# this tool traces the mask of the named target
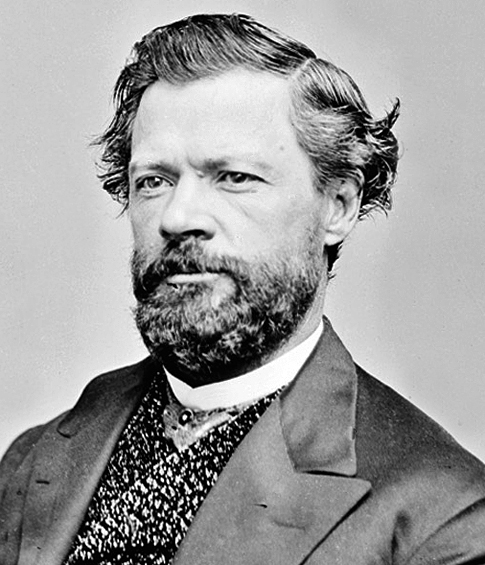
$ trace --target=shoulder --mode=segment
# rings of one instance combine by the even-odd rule
[[[397,468],[401,474],[409,470],[413,472],[417,470],[424,472],[428,469],[450,471],[464,476],[476,474],[485,481],[484,465],[455,441],[453,437],[431,418],[399,394],[358,367],[356,367],[358,378],[357,425],[356,445],[363,462],[362,472],[370,476],[374,476],[385,471],[390,473]]]
[[[148,358],[140,362],[102,374],[90,381],[83,391],[79,399],[73,408],[63,413],[46,423],[27,430],[14,440],[0,461],[0,500],[3,489],[8,485],[9,479],[22,465],[28,458],[31,453],[35,451],[43,438],[59,429],[66,428],[75,420],[96,417],[97,413],[109,409],[111,405],[124,401],[122,397],[136,396],[136,389],[144,389],[144,383],[149,372],[152,361]]]
[[[98,413],[106,410],[106,408],[126,401],[127,399],[137,395],[137,391],[144,387],[149,377],[155,369],[152,359],[149,357],[140,362],[105,373],[95,378],[87,385],[73,409],[67,413],[62,425],[85,413],[94,416]]]
[[[356,446],[358,466],[357,476],[371,481],[372,489],[368,504],[396,525],[395,537],[402,550],[414,555],[410,562],[428,562],[423,556],[440,555],[440,548],[446,547],[452,551],[481,555],[485,548],[483,534],[485,530],[485,467],[480,461],[461,446],[439,425],[415,406],[387,386],[357,367],[358,391],[356,430]]]

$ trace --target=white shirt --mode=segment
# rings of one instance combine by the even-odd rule
[[[272,393],[291,382],[296,376],[316,345],[323,331],[323,322],[320,323],[316,330],[300,344],[289,351],[264,365],[243,375],[224,381],[193,388],[165,370],[171,388],[178,400],[182,405],[195,410],[209,410],[234,406],[238,404],[249,403]]]

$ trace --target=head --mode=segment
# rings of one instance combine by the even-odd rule
[[[130,211],[135,237],[133,268],[135,292],[138,300],[137,321],[148,346],[183,373],[196,370],[213,380],[215,372],[223,370],[226,375],[274,351],[299,328],[314,305],[336,260],[341,244],[357,219],[376,209],[388,210],[397,161],[397,142],[390,130],[398,114],[398,104],[381,121],[372,117],[357,86],[343,70],[317,57],[308,47],[241,15],[199,15],[153,30],[134,46],[132,57],[121,73],[115,89],[116,114],[100,141],[103,148],[101,177],[106,190]],[[239,152],[242,144],[249,171],[223,168],[221,151]],[[163,210],[163,220],[156,231],[159,242],[145,237],[148,225],[162,221],[151,210]],[[163,163],[163,174],[146,174],[162,152],[173,161]],[[192,222],[182,226],[177,220],[182,202]],[[216,230],[225,231],[227,245],[217,243]],[[256,172],[256,166],[272,170],[267,177]],[[281,183],[278,192],[263,189]],[[236,195],[220,200],[220,193]],[[238,204],[225,206],[234,197]],[[199,198],[203,204],[199,207],[192,203]],[[264,155],[258,164],[255,153]]]

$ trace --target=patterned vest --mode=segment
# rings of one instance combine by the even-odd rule
[[[189,445],[178,449],[171,439],[164,416],[169,400],[165,376],[159,374],[152,382],[145,396],[123,432],[112,455],[87,511],[84,521],[63,565],[115,565],[169,565],[186,533],[197,511],[237,446],[277,395],[279,391],[243,408],[227,412],[225,421],[211,428]]]

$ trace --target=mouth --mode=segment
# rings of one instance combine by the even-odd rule
[[[221,274],[216,272],[195,272],[193,273],[180,273],[172,275],[166,278],[166,283],[170,285],[178,285],[192,283],[192,284],[201,283],[209,283],[213,282],[221,276]]]

